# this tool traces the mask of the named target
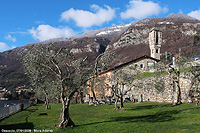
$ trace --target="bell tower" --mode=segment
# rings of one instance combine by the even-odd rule
[[[150,54],[152,58],[156,58],[156,59],[160,60],[160,51],[162,40],[162,32],[156,29],[153,29],[149,34],[149,45],[151,54]]]

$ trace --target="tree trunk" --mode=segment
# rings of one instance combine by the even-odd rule
[[[176,75],[177,75],[177,79],[176,84],[178,88],[178,92],[177,101],[176,105],[178,105],[182,104],[181,99],[181,94],[180,81],[180,77],[179,79],[180,75],[180,67],[178,67],[178,71]]]
[[[70,100],[68,97],[66,101],[63,99],[62,98],[62,103],[64,103],[62,109],[60,117],[60,123],[56,126],[61,127],[68,127],[66,126],[74,127],[75,125],[73,121],[71,119],[69,115],[69,110]]]
[[[46,109],[49,109],[49,105],[48,94],[44,88],[43,90],[45,94],[45,101]]]
[[[118,110],[118,106],[117,105],[118,97],[115,101],[115,106],[114,110]]]
[[[73,121],[71,119],[69,115],[69,110],[70,102],[73,97],[75,93],[76,91],[77,93],[77,89],[75,89],[67,96],[69,97],[65,97],[64,94],[64,87],[62,83],[61,87],[62,87],[61,91],[61,95],[62,109],[60,117],[60,121],[57,125],[57,127],[68,127],[66,126],[74,127],[75,125]]]
[[[123,103],[123,97],[121,95],[120,100],[120,108],[121,110],[125,110]]]
[[[45,97],[45,103],[46,109],[49,109],[49,101],[47,97]]]
[[[181,103],[181,90],[179,85],[177,85],[178,89],[177,101],[176,105],[180,105]]]
[[[81,90],[80,95],[80,103],[84,103],[83,96],[83,92]]]
[[[93,101],[96,101],[96,96],[94,90],[92,90],[93,97]]]
[[[77,105],[78,101],[78,92],[76,92],[75,95],[74,100],[75,98],[75,102]]]

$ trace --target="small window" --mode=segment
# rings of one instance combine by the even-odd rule
[[[135,68],[139,67],[137,66],[139,65],[135,64]]]
[[[140,68],[142,69],[143,68],[143,64],[140,64]]]
[[[156,49],[156,53],[160,52],[158,51],[160,50]]]
[[[147,62],[147,66],[149,67],[153,67],[154,65],[154,63],[152,62]]]

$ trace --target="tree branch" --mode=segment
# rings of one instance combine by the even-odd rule
[[[41,63],[39,65],[44,67],[48,69],[53,72],[56,76],[60,78],[60,75],[49,66],[46,65]]]
[[[55,58],[59,53],[60,55],[60,51],[61,52],[63,48],[60,48],[56,55],[52,58]]]

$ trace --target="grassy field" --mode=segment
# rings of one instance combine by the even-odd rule
[[[177,106],[172,106],[171,104],[161,103],[143,102],[145,103],[126,103],[125,106],[126,110],[124,111],[118,110],[113,112],[114,105],[108,105],[90,106],[86,104],[72,104],[70,110],[70,114],[72,119],[75,123],[77,127],[71,128],[66,128],[60,129],[53,126],[58,123],[60,114],[61,104],[51,104],[51,110],[46,110],[43,105],[38,105],[31,107],[8,118],[0,122],[0,129],[31,129],[44,130],[42,129],[51,130],[55,132],[79,132],[83,133],[88,132],[102,132],[107,133],[111,132],[115,133],[122,132],[130,132],[147,133],[145,132],[154,133],[181,133],[179,132],[189,133],[191,132],[200,133],[200,107],[193,104],[185,104]]]

